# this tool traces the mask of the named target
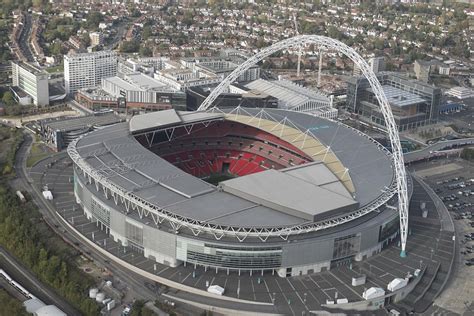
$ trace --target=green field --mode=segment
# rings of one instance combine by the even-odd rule
[[[33,166],[39,161],[49,156],[51,153],[48,148],[44,144],[36,142],[32,145],[26,164],[28,168]]]

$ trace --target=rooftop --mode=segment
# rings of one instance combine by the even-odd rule
[[[107,112],[105,113],[95,114],[86,116],[70,118],[63,118],[47,120],[43,120],[41,123],[44,127],[52,130],[61,131],[72,131],[82,129],[89,126],[104,126],[114,124],[123,121],[119,116],[112,112]]]
[[[176,126],[188,123],[227,118],[224,113],[198,112],[180,112],[169,110],[134,116],[129,123],[121,123],[91,133],[81,138],[76,144],[76,148],[83,161],[102,174],[114,184],[159,207],[184,217],[215,224],[248,227],[260,226],[267,227],[294,225],[352,210],[358,205],[364,206],[383,194],[384,188],[391,185],[394,177],[390,157],[366,137],[341,124],[301,113],[277,110],[267,110],[274,118],[275,125],[286,116],[302,130],[311,130],[318,139],[326,146],[330,145],[332,151],[347,169],[355,188],[355,195],[350,194],[330,168],[335,162],[327,166],[319,162],[306,164],[300,168],[290,168],[278,171],[262,172],[255,174],[255,180],[246,176],[227,182],[222,182],[223,186],[234,187],[253,196],[245,196],[239,192],[229,192],[216,187],[183,171],[147,149],[139,143],[131,133],[136,134],[144,131]],[[292,130],[281,129],[281,133],[285,135]],[[265,182],[265,187],[259,187],[256,183]],[[251,188],[246,187],[248,182],[253,183]],[[283,183],[293,183],[289,186],[283,186]],[[311,144],[309,136],[305,143]],[[234,118],[241,120],[242,116]],[[273,204],[281,205],[276,208]]]
[[[277,98],[285,103],[289,109],[293,109],[312,101],[323,103],[330,104],[330,99],[325,95],[314,90],[309,89],[296,84],[288,80],[270,81],[262,79],[258,79],[246,85],[247,88],[260,91]]]
[[[228,192],[264,206],[277,210],[286,214],[303,218],[310,221],[318,221],[341,212],[348,212],[357,208],[358,204],[350,195],[344,186],[322,162],[315,162],[287,170],[276,170],[272,169],[258,173],[221,182],[220,186],[224,192]]]
[[[218,119],[222,119],[224,116],[223,114],[200,112],[180,112],[172,109],[162,111],[139,115],[132,117],[129,123],[130,132],[135,133],[145,131],[151,129],[158,129],[175,125],[185,124],[194,122]]]
[[[419,96],[413,93],[388,85],[383,85],[382,88],[390,104],[397,107],[405,107],[427,102],[426,100]],[[365,90],[372,92],[372,88],[368,88]]]

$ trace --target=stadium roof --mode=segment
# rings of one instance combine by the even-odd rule
[[[362,134],[339,123],[301,113],[267,109],[275,119],[274,125],[286,116],[302,130],[312,130],[318,141],[330,148],[350,174],[355,190],[354,198],[348,191],[328,164],[324,164],[318,161],[297,167],[258,173],[233,180],[222,182],[224,191],[185,172],[155,154],[139,143],[131,133],[191,122],[197,122],[214,119],[224,119],[224,113],[218,113],[162,111],[136,116],[129,123],[120,123],[86,135],[77,142],[76,149],[82,160],[102,175],[107,180],[159,207],[184,217],[215,224],[245,227],[271,227],[301,224],[354,209],[358,205],[362,207],[382,195],[384,188],[391,185],[393,180],[392,163],[390,157],[369,139]],[[246,109],[256,114],[260,109]],[[232,192],[226,188],[236,187],[236,191]],[[265,183],[261,188],[257,183]]]
[[[342,212],[347,212],[356,208],[358,204],[348,193],[342,184],[327,168],[324,164],[318,162],[312,164],[299,166],[295,169],[285,171],[285,168],[281,171],[272,169],[242,177],[229,180],[219,183],[224,192],[228,192],[264,206],[266,206],[289,215],[300,217],[312,221],[317,221]],[[335,184],[336,189],[324,185]],[[317,176],[321,173],[321,177]]]
[[[152,129],[158,129],[176,125],[187,124],[200,121],[223,119],[225,115],[217,113],[197,112],[180,112],[172,109],[162,111],[139,115],[132,117],[129,124],[131,133],[136,133]]]

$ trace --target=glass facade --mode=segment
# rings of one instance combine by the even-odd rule
[[[236,269],[243,269],[247,270],[254,269],[271,269],[281,267],[282,259],[282,251],[281,247],[243,247],[222,245],[206,244],[203,245],[187,243],[184,245],[178,241],[178,248],[182,248],[184,246],[186,249],[186,261],[190,263],[200,264],[198,265]]]
[[[360,234],[354,234],[334,239],[333,259],[343,258],[357,254],[360,250]]]
[[[110,212],[109,208],[106,207],[95,199],[96,198],[92,197],[91,202],[91,212],[94,216],[95,217],[104,224],[108,226],[110,226]]]
[[[399,230],[399,218],[398,216],[391,221],[382,225],[380,228],[379,237],[379,242],[380,242],[386,239],[390,236],[392,235]]]

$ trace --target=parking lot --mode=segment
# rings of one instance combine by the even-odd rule
[[[114,242],[105,227],[97,222],[91,222],[85,217],[81,208],[76,204],[73,192],[72,169],[71,162],[64,153],[42,161],[31,169],[30,174],[39,189],[47,185],[54,197],[52,202],[58,213],[87,238],[113,255],[143,270],[172,281],[204,290],[210,285],[216,284],[226,288],[225,296],[256,302],[274,303],[274,306],[259,306],[261,312],[275,312],[287,315],[299,315],[322,309],[321,305],[327,302],[345,298],[350,302],[363,300],[362,295],[364,289],[374,286],[385,288],[390,281],[397,277],[405,278],[408,274],[413,275],[416,269],[426,268],[426,272],[415,291],[418,295],[433,283],[437,284],[443,280],[433,282],[439,265],[448,263],[452,252],[452,232],[442,232],[437,211],[431,211],[427,219],[421,218],[420,201],[427,203],[432,210],[434,203],[420,185],[416,184],[414,190],[414,201],[411,208],[410,235],[408,239],[408,258],[400,258],[400,248],[396,242],[378,254],[364,261],[340,266],[321,273],[287,278],[281,278],[271,272],[255,273],[251,275],[247,272],[239,274],[235,271],[217,270],[189,264],[173,268],[160,264],[146,258],[138,251]],[[195,296],[198,301],[223,307],[243,310],[256,308],[245,304]],[[166,293],[170,297],[190,299],[193,295],[181,291],[167,290],[162,285],[151,282],[147,286],[156,289],[157,293]],[[367,275],[367,283],[363,285],[351,286],[352,277]]]
[[[451,214],[456,228],[459,245],[456,256],[453,276],[448,284],[446,289],[434,303],[446,309],[460,314],[469,313],[472,307],[474,294],[474,243],[473,239],[474,231],[474,222],[472,216],[474,212],[474,184],[472,179],[474,178],[474,167],[471,163],[458,159],[452,159],[448,160],[435,160],[423,166],[416,166],[417,173],[423,176],[424,181],[430,186],[439,197]]]

